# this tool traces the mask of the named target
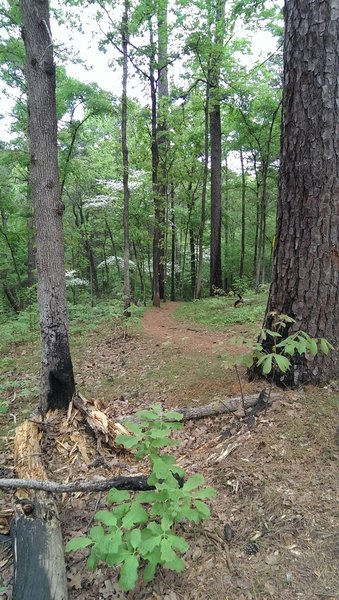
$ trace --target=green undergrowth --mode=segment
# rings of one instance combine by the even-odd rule
[[[69,304],[68,309],[70,328],[70,335],[83,334],[94,331],[107,322],[114,326],[122,326],[128,329],[138,326],[139,320],[143,313],[143,307],[131,306],[131,316],[128,320],[122,318],[123,309],[121,300],[112,300],[110,301],[100,301],[94,306],[78,304]],[[0,323],[0,352],[3,356],[11,345],[37,341],[39,338],[39,317],[37,304],[36,304],[23,311],[19,315],[3,319]]]
[[[267,293],[246,295],[246,302],[242,305],[238,307],[234,307],[235,297],[215,297],[202,299],[184,303],[176,310],[174,314],[177,319],[224,331],[228,329],[230,325],[237,324],[256,323],[262,321],[267,303]]]

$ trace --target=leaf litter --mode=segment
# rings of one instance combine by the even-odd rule
[[[172,451],[188,475],[203,473],[206,483],[217,490],[216,498],[210,501],[212,518],[202,526],[182,526],[190,547],[185,556],[186,571],[180,575],[160,569],[151,585],[140,581],[134,591],[124,594],[117,587],[117,572],[104,566],[91,573],[86,570],[87,549],[66,556],[70,599],[192,600],[198,599],[251,600],[338,599],[339,581],[337,567],[339,548],[337,535],[339,530],[337,465],[338,447],[335,441],[335,407],[331,388],[321,390],[309,387],[297,392],[285,392],[280,400],[275,401],[265,417],[262,413],[253,416],[251,429],[242,415],[227,415],[186,422],[184,429],[176,434],[182,445]],[[175,303],[168,303],[165,309],[150,309],[144,314],[144,331],[138,331],[125,339],[118,338],[113,331],[92,339],[77,355],[77,379],[79,387],[111,421],[160,401],[165,409],[208,402],[238,394],[236,378],[232,372],[221,372],[219,352],[240,352],[242,348],[229,342],[228,335],[199,328],[193,330],[174,318]],[[61,482],[109,478],[148,472],[146,462],[136,464],[132,454],[116,452],[102,441],[98,443],[86,426],[80,412],[74,408],[68,417],[56,413],[49,416],[43,442],[44,457],[51,479]],[[95,512],[105,507],[105,493],[82,494],[78,492],[58,497],[65,542],[73,536],[84,535],[92,525]],[[10,518],[8,493],[0,503],[0,524],[4,533]],[[0,548],[0,561],[5,560],[2,577],[10,579],[11,569],[2,544]],[[260,391],[262,383],[247,383],[244,377],[245,394]],[[8,439],[6,457],[11,470],[10,443]]]

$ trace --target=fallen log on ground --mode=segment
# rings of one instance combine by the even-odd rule
[[[115,441],[117,435],[122,434],[130,435],[130,432],[125,429],[121,423],[110,420],[105,413],[98,409],[95,405],[93,401],[87,399],[79,392],[73,397],[73,404],[81,413],[92,432],[100,444],[102,440],[111,448],[117,451],[123,451],[122,447],[117,445]]]
[[[173,408],[174,411],[183,415],[183,421],[203,418],[217,416],[221,414],[228,414],[233,413],[242,408],[243,405],[241,396],[223,399],[218,400],[206,405],[193,407]],[[246,396],[243,398],[245,409],[248,409],[255,406],[260,402],[267,401],[268,394],[263,391],[258,394],[254,394]],[[123,423],[123,422],[136,420],[135,414],[131,414],[116,418],[116,421]],[[278,393],[271,393],[270,398],[270,402],[276,400],[282,396]],[[172,419],[166,419],[166,414],[164,414],[164,419],[169,421]]]
[[[17,479],[0,479],[0,489],[20,489],[41,490],[50,493],[63,493],[82,492],[105,491],[114,488],[133,491],[142,491],[154,489],[154,486],[150,486],[147,482],[148,476],[142,475],[138,476],[123,476],[113,479],[107,479],[91,481],[75,481],[67,483],[60,483],[49,480]]]
[[[68,596],[63,542],[58,511],[52,495],[41,490],[37,491],[29,491],[27,487],[23,492],[19,492],[15,507],[11,535],[13,543],[14,570],[13,593],[13,600],[35,600],[40,599],[67,600]],[[16,470],[20,478],[24,476],[45,481],[47,477],[41,460],[40,441],[40,433],[38,424],[32,421],[26,421],[16,429],[14,444],[14,455],[16,466]]]

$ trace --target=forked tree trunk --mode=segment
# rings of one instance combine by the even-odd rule
[[[276,244],[273,269],[273,278],[264,326],[270,328],[272,317],[269,311],[278,311],[292,316],[297,321],[288,332],[302,328],[312,336],[327,338],[336,348],[329,356],[321,355],[312,361],[296,356],[293,361],[293,367],[284,377],[284,384],[298,385],[308,382],[318,383],[338,377],[339,309],[339,140],[338,132],[339,112],[339,89],[337,82],[339,67],[339,6],[337,0],[311,3],[307,0],[285,0],[285,34],[283,122],[279,195]]]
[[[30,156],[30,176],[35,222],[37,250],[37,263],[39,278],[38,298],[40,311],[41,345],[41,374],[40,409],[44,412],[50,408],[66,407],[74,392],[74,378],[69,345],[65,285],[64,244],[62,222],[64,206],[61,200],[57,156],[57,122],[55,100],[55,67],[53,59],[53,42],[50,29],[48,0],[20,0],[23,23],[22,34],[26,52],[26,74],[28,94],[28,109]]]

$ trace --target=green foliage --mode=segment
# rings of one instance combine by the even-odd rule
[[[234,297],[220,297],[208,298],[183,304],[175,311],[175,316],[179,319],[196,323],[220,330],[224,330],[229,329],[229,325],[235,324],[256,323],[262,320],[265,310],[267,299],[267,295],[262,293],[257,295],[251,294],[248,299],[249,303],[234,309]]]
[[[260,342],[248,346],[251,352],[243,356],[233,358],[225,363],[226,368],[242,365],[249,367],[253,365],[260,368],[264,376],[272,375],[272,381],[275,372],[285,373],[292,367],[292,360],[295,355],[302,355],[314,358],[320,352],[327,354],[335,348],[324,338],[313,338],[307,333],[301,330],[292,333],[288,336],[284,337],[284,330],[294,324],[295,320],[287,315],[273,312],[268,315],[272,317],[272,329],[262,328],[260,335]],[[267,339],[272,350],[268,352],[265,346]]]
[[[131,434],[117,436],[117,442],[134,451],[138,461],[147,458],[150,464],[151,472],[147,482],[155,488],[132,495],[127,491],[111,489],[107,497],[107,504],[112,506],[112,510],[99,510],[94,517],[98,524],[92,527],[87,537],[74,538],[65,546],[68,552],[91,546],[91,551],[87,561],[88,570],[94,570],[100,562],[120,567],[119,585],[123,591],[132,590],[136,584],[139,572],[143,572],[144,581],[149,582],[154,578],[157,566],[161,565],[175,572],[183,572],[185,565],[181,555],[187,551],[188,545],[185,539],[178,534],[179,524],[184,521],[197,523],[210,517],[210,511],[204,500],[211,498],[216,494],[212,488],[201,488],[204,478],[200,475],[192,476],[181,486],[185,472],[176,465],[174,457],[166,453],[160,453],[161,449],[178,443],[169,436],[182,427],[182,414],[172,411],[164,412],[159,403],[149,409],[140,411],[136,415],[137,421],[124,424]]]

